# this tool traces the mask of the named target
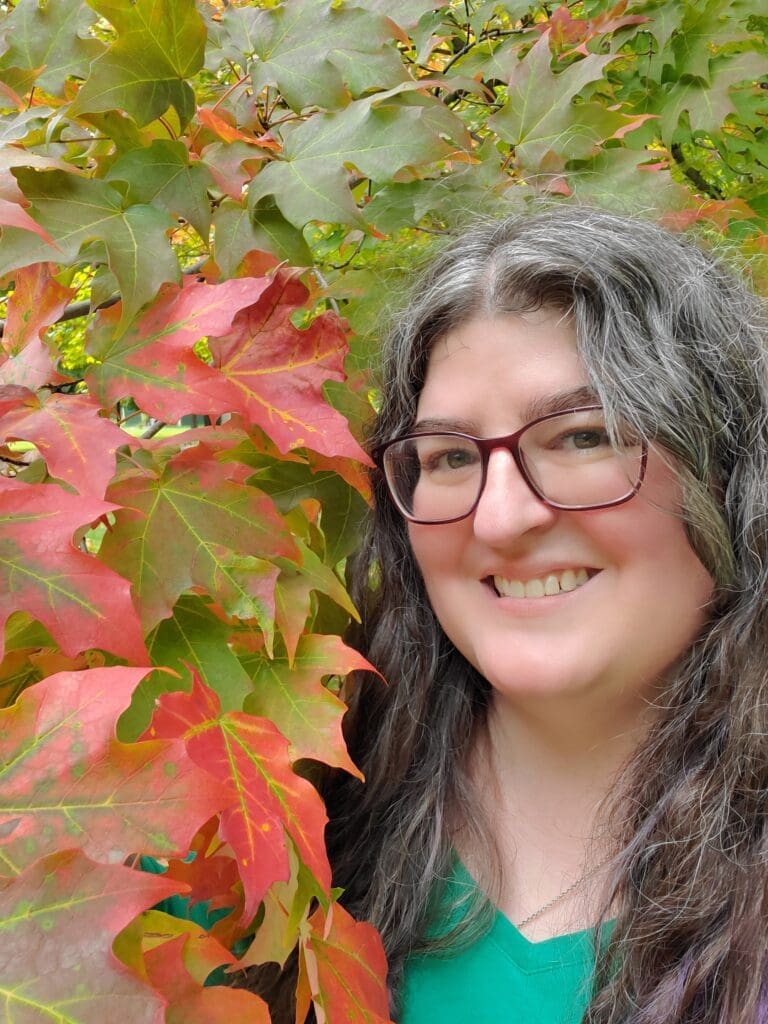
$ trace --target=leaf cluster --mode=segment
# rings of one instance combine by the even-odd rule
[[[370,409],[369,370],[383,324],[433,241],[475,216],[568,197],[661,214],[673,227],[694,227],[741,250],[759,286],[768,284],[768,94],[766,22],[745,0],[585,0],[539,4],[513,0],[285,0],[281,3],[240,0],[19,0],[0,9],[0,274],[4,316],[0,355],[0,792],[0,890],[7,947],[16,953],[1,986],[8,1020],[49,1017],[80,1024],[117,1013],[134,1022],[268,1022],[268,1009],[253,993],[204,984],[228,971],[299,955],[298,1017],[374,1024],[388,1019],[382,948],[372,928],[351,920],[337,901],[323,844],[324,806],[310,780],[314,761],[359,775],[343,744],[338,680],[373,668],[340,638],[355,613],[342,574],[369,496],[361,438]],[[212,928],[150,908],[182,895],[192,918],[207,909]],[[140,856],[155,858],[161,876],[134,870]]]

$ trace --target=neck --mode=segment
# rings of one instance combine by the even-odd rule
[[[561,893],[591,865],[600,867],[614,853],[616,840],[607,817],[607,801],[621,769],[644,736],[650,722],[647,705],[636,697],[624,704],[616,700],[587,700],[575,697],[519,702],[495,694],[489,714],[487,731],[477,747],[470,768],[485,818],[493,830],[494,846],[500,858],[500,887],[492,889],[492,898],[513,921],[521,921]],[[526,931],[534,939],[589,925],[593,921],[595,888],[605,877],[598,871],[588,886],[582,886],[572,899],[560,902]],[[485,849],[461,843],[457,844],[466,863],[484,878]]]
[[[520,702],[496,693],[489,713],[485,760],[504,799],[542,821],[553,819],[567,825],[569,821],[595,824],[594,813],[584,817],[589,807],[593,812],[610,791],[620,770],[642,738],[649,725],[647,704],[635,695],[626,700],[588,700],[579,695]]]

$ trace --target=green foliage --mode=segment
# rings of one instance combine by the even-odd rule
[[[0,264],[6,320],[0,355],[0,641],[0,739],[7,754],[0,814],[0,896],[8,901],[5,927],[16,954],[5,997],[13,1009],[32,994],[40,1013],[73,1024],[104,1018],[103,1005],[131,1020],[267,1022],[265,1005],[247,992],[209,992],[202,983],[217,966],[282,961],[299,945],[299,1016],[312,1004],[329,1023],[386,1020],[383,957],[376,935],[338,907],[322,845],[323,807],[307,776],[307,758],[356,773],[342,739],[338,680],[367,664],[338,635],[356,613],[341,580],[368,494],[360,439],[373,397],[368,376],[382,328],[434,240],[476,216],[569,197],[655,213],[674,227],[694,226],[742,253],[759,287],[768,287],[768,21],[745,0],[600,0],[539,4],[518,0],[232,0],[20,0],[0,5]],[[210,934],[145,909],[174,891],[225,910]],[[138,853],[170,859],[163,881],[115,863]],[[30,907],[47,923],[46,942],[13,907]],[[37,970],[72,949],[78,971]]]

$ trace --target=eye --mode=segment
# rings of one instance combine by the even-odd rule
[[[458,448],[432,452],[423,461],[423,468],[429,471],[447,471],[463,469],[474,464],[477,460],[476,455],[471,451],[465,449]]]
[[[575,449],[586,450],[598,448],[602,445],[609,445],[610,443],[607,433],[603,430],[591,429],[584,429],[586,430],[575,431],[563,436],[566,443],[570,442]]]

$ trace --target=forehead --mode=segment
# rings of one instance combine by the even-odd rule
[[[551,407],[554,402],[563,409],[593,403],[594,395],[589,391],[586,370],[577,352],[575,331],[567,315],[551,308],[524,314],[501,314],[473,319],[448,332],[432,349],[418,405],[418,420],[448,418],[474,423],[485,432],[490,429],[509,430],[545,412],[560,410]]]

